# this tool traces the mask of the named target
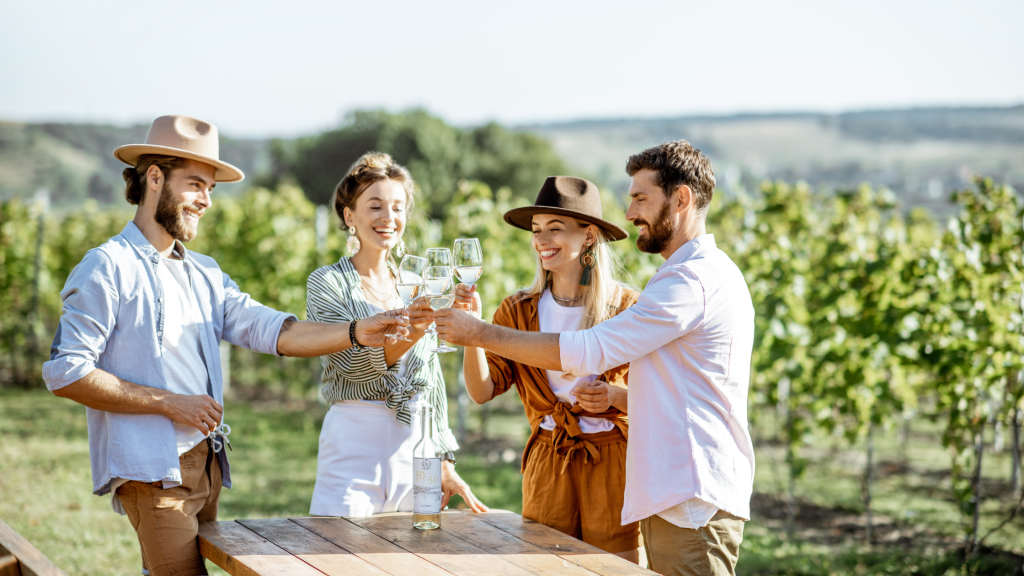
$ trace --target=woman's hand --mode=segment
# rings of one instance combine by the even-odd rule
[[[433,310],[430,307],[428,297],[423,296],[416,299],[408,306],[410,326],[410,331],[414,333],[414,337],[422,336],[425,331],[434,320]]]
[[[449,500],[452,495],[459,494],[474,513],[490,512],[489,508],[477,499],[473,494],[468,484],[458,476],[454,466],[449,460],[442,462],[442,486],[443,494],[442,509],[448,505]]]
[[[455,291],[456,298],[452,307],[461,309],[467,311],[475,317],[480,319],[482,315],[482,304],[481,299],[476,290],[476,285],[457,284]]]
[[[614,407],[626,413],[626,390],[611,385],[603,381],[596,380],[577,385],[572,392],[581,407],[593,414],[600,414]]]

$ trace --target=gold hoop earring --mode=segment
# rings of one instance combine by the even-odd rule
[[[580,263],[583,267],[583,272],[579,284],[582,286],[589,286],[591,282],[591,271],[596,265],[597,260],[595,254],[590,245],[587,245],[581,254],[579,259]]]

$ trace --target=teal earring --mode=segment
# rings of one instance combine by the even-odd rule
[[[588,244],[585,249],[581,254],[579,259],[580,263],[583,267],[583,272],[579,284],[582,286],[589,286],[591,281],[591,271],[596,265],[596,255]]]

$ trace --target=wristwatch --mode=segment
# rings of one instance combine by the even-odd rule
[[[358,341],[356,337],[356,327],[358,320],[350,322],[349,331],[350,340],[352,348],[356,350],[361,350],[365,348],[365,346],[361,345]]]
[[[452,465],[456,465],[456,459],[454,453],[450,451],[443,453],[440,455],[441,461],[448,461],[452,463]]]

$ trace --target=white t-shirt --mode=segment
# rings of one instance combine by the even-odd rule
[[[584,307],[565,307],[558,304],[551,295],[550,290],[545,290],[538,303],[539,332],[554,333],[578,330],[584,311]],[[588,375],[569,382],[561,378],[562,371],[545,370],[549,385],[557,398],[570,404],[575,404],[576,398],[570,393],[578,384],[592,381],[598,379],[598,375]],[[583,433],[596,433],[612,430],[615,426],[609,419],[586,417],[579,417],[579,424]],[[552,430],[556,427],[554,420],[550,415],[544,417],[540,425],[544,430]]]
[[[656,514],[665,520],[681,528],[696,529],[706,526],[711,519],[719,510],[717,507],[698,498],[691,498],[682,503],[662,511]]]
[[[208,372],[202,355],[199,333],[199,314],[198,305],[186,274],[183,260],[164,258],[158,268],[158,277],[163,285],[164,311],[163,333],[161,337],[163,355],[162,363],[167,390],[177,394],[197,395],[210,393]],[[205,439],[206,435],[195,427],[174,423],[179,457]]]

